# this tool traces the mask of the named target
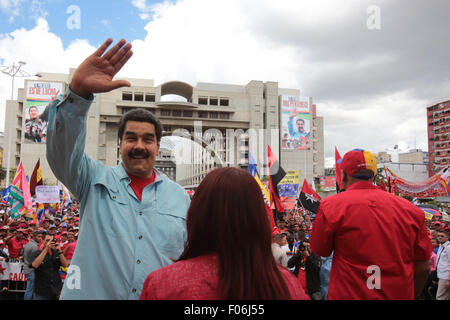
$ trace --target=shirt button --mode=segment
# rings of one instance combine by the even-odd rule
[[[139,260],[137,260],[137,264],[140,264],[142,262]]]
[[[138,239],[142,239],[143,237],[141,234],[138,238]]]
[[[143,212],[141,211],[139,211],[139,215],[143,215]]]
[[[133,294],[134,293],[137,291],[134,287],[132,290]]]

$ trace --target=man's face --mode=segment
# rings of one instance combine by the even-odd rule
[[[45,234],[44,243],[45,244],[46,244],[51,241],[52,241],[53,237],[52,235],[47,234],[46,236]]]
[[[38,243],[39,243],[43,240],[43,236],[42,234],[38,234],[34,236],[34,240]]]
[[[288,244],[287,237],[285,237],[287,236],[283,237],[278,241],[280,242],[278,242],[280,246],[284,246]]]
[[[448,237],[445,233],[442,232],[439,232],[437,235],[437,239],[440,244],[443,244],[450,239]]]
[[[29,115],[31,120],[38,118],[39,114],[37,108],[33,107],[32,106],[29,110]]]
[[[306,131],[305,130],[304,125],[305,125],[303,120],[299,119],[296,122],[297,127],[298,131],[302,133]]]
[[[21,240],[23,237],[23,233],[21,232],[16,232],[16,234],[15,235],[18,240]]]
[[[153,173],[153,167],[159,152],[160,143],[157,140],[156,133],[154,125],[147,122],[127,121],[119,146],[124,168],[128,173],[141,178],[150,178]]]

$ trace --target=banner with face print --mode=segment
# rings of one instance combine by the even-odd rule
[[[25,119],[25,142],[42,143],[46,142],[48,115],[48,108],[53,101],[59,94],[63,92],[64,84],[59,82],[31,81],[26,81],[26,96]]]
[[[281,134],[282,150],[309,150],[311,142],[310,136],[311,126],[311,118],[310,98],[305,96],[282,96],[281,97]]]

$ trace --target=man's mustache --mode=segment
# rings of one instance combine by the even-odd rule
[[[150,157],[150,154],[145,150],[134,149],[128,153],[128,156],[131,158],[146,158]]]

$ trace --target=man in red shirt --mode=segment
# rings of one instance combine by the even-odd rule
[[[340,163],[344,192],[328,197],[321,202],[313,227],[310,246],[313,252],[324,257],[329,256],[334,251],[333,262],[330,277],[328,299],[412,299],[421,292],[429,272],[429,259],[433,249],[426,230],[424,212],[404,199],[377,188],[373,183],[377,170],[375,157],[368,151],[356,149],[347,153]]]
[[[23,254],[23,248],[28,242],[28,241],[24,236],[24,232],[22,229],[18,229],[15,233],[15,235],[13,236],[8,237],[5,242],[8,244],[8,249],[10,257],[16,259],[20,259]]]

